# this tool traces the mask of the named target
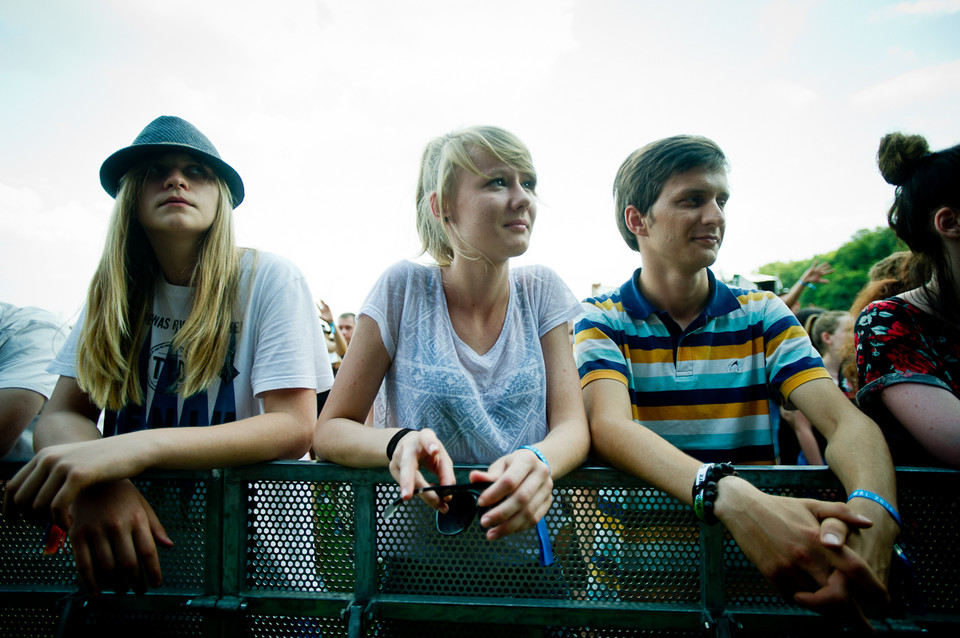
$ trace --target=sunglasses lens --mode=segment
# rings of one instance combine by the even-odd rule
[[[460,533],[472,522],[477,510],[477,495],[470,492],[454,492],[447,504],[449,510],[445,513],[437,512],[436,519],[437,531],[445,535],[455,535]]]

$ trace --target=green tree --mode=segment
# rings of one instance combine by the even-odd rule
[[[833,310],[845,310],[849,308],[856,295],[868,280],[868,271],[873,264],[896,251],[906,249],[889,227],[882,227],[871,230],[863,229],[856,232],[851,239],[834,251],[805,260],[789,262],[775,262],[761,266],[757,272],[778,276],[786,289],[793,285],[814,260],[828,261],[834,267],[834,273],[829,276],[830,283],[821,285],[814,290],[807,290],[801,298],[801,306],[814,305]]]

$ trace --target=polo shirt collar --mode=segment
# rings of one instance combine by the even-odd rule
[[[625,310],[633,317],[645,320],[649,315],[661,311],[643,296],[637,284],[642,269],[637,269],[631,278],[621,286],[620,291],[621,302]],[[739,301],[730,289],[724,284],[718,285],[717,280],[711,270],[707,268],[707,272],[710,290],[710,299],[704,311],[707,316],[715,317],[727,314],[740,307]]]

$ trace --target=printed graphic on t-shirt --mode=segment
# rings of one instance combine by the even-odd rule
[[[140,383],[145,393],[144,405],[128,405],[118,412],[108,412],[105,416],[104,435],[108,436],[141,430],[167,427],[204,426],[236,421],[236,397],[233,382],[239,373],[233,365],[240,322],[232,322],[228,352],[221,370],[219,381],[191,396],[181,398],[178,393],[183,371],[182,350],[175,351],[171,340],[151,346],[149,338],[143,345],[139,360]],[[150,319],[155,333],[158,328],[168,334],[172,326],[174,335],[183,323],[169,318],[152,315]],[[215,391],[216,398],[211,409],[210,398]]]

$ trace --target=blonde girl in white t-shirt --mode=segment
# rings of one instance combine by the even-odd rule
[[[537,212],[536,177],[528,149],[512,134],[500,128],[479,126],[460,130],[430,141],[423,155],[417,193],[417,226],[423,247],[437,265],[398,264],[385,273],[360,312],[351,346],[318,421],[313,446],[320,458],[355,467],[388,466],[405,501],[413,497],[415,489],[430,485],[424,470],[433,473],[441,485],[455,484],[453,463],[484,463],[488,468],[470,473],[470,482],[493,482],[479,495],[477,506],[492,508],[480,517],[487,539],[494,540],[537,525],[551,505],[553,481],[583,463],[589,448],[589,434],[566,324],[579,312],[577,302],[555,274],[544,268],[510,270],[509,260],[527,251]],[[427,492],[421,496],[440,512],[447,511],[446,503]],[[519,401],[509,388],[540,388]],[[373,425],[365,425],[373,405]]]

